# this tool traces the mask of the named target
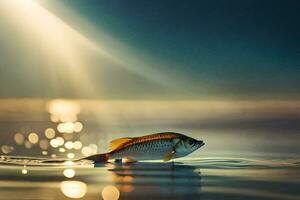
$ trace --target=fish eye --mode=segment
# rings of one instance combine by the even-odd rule
[[[193,144],[193,140],[189,139],[188,142],[189,145],[192,145]]]

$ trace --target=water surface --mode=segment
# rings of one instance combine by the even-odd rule
[[[88,161],[84,161],[64,164],[46,163],[42,164],[43,159],[35,160],[31,158],[20,158],[12,157],[1,160],[0,173],[1,178],[0,185],[0,199],[65,199],[69,198],[98,199],[205,199],[287,199],[299,199],[300,192],[299,188],[300,184],[300,166],[299,161],[295,160],[277,161],[279,160],[253,160],[226,158],[179,159],[178,161],[166,163],[158,162],[142,162],[130,164],[123,163],[108,163],[95,166]],[[68,178],[66,171],[70,170],[74,172],[74,177]]]
[[[208,102],[113,102],[91,101],[41,100],[0,100],[0,133],[2,155],[0,159],[0,199],[7,200],[50,199],[108,199],[193,199],[210,200],[214,199],[227,200],[293,200],[300,199],[300,134],[299,120],[300,104],[295,105],[290,103],[263,103],[259,106],[254,103],[232,103]],[[157,161],[132,163],[107,163],[94,166],[90,161],[70,162],[72,160],[96,153],[106,152],[110,140],[121,137],[132,137],[164,131],[172,131],[179,132],[204,141],[206,145],[187,157],[165,163]]]

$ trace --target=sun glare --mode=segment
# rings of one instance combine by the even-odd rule
[[[87,95],[89,96],[98,94],[102,87],[95,83],[95,79],[88,69],[91,65],[99,67],[119,67],[131,72],[143,78],[162,84],[166,85],[166,81],[167,77],[160,77],[162,73],[156,73],[153,67],[146,67],[147,63],[143,58],[141,61],[133,56],[125,56],[128,51],[128,47],[117,46],[118,49],[124,49],[124,56],[114,55],[97,42],[92,41],[36,2],[28,0],[4,0],[0,2],[0,15],[4,17],[10,24],[17,28],[16,30],[24,36],[26,41],[30,41],[30,46],[42,49],[26,49],[29,51],[42,51],[45,56],[43,58],[47,64],[49,59],[55,63],[51,67],[39,66],[47,73],[53,88],[57,91],[61,87],[56,79],[60,78],[70,85],[69,91],[79,95]],[[68,116],[64,116],[59,120],[66,121],[70,121]],[[58,120],[53,114],[53,122]],[[95,59],[91,62],[91,57]],[[169,85],[175,85],[173,83]]]

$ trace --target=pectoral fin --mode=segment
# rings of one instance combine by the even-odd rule
[[[170,151],[171,152],[166,153],[163,158],[163,162],[164,160],[165,162],[171,160],[176,152],[174,148]]]

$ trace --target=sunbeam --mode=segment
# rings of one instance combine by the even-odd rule
[[[67,83],[69,92],[78,96],[92,96],[96,93],[101,93],[101,89],[105,87],[94,82],[91,73],[88,68],[92,65],[96,67],[109,67],[122,68],[129,71],[130,73],[161,85],[168,85],[166,79],[160,78],[161,74],[157,73],[151,68],[148,69],[142,66],[134,67],[130,64],[113,55],[108,52],[97,43],[92,41],[83,35],[66,23],[43,7],[35,1],[26,1],[16,0],[12,1],[6,0],[0,3],[1,15],[22,33],[22,37],[31,42],[29,51],[41,53],[43,58],[33,58],[36,59],[45,59],[46,61],[41,63],[50,63],[49,66],[39,66],[40,70],[50,79],[50,87],[53,91],[60,90],[61,86]]]

